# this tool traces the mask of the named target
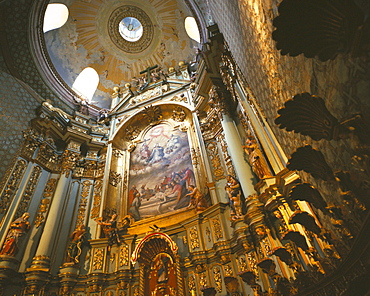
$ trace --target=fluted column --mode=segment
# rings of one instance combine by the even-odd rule
[[[64,204],[66,199],[65,197],[68,190],[72,174],[78,155],[78,153],[67,150],[63,153],[62,164],[62,169],[59,181],[58,181],[54,195],[40,240],[35,256],[32,261],[30,268],[27,269],[26,278],[27,286],[25,290],[25,295],[34,294],[41,289],[43,285],[47,282],[50,275],[50,257],[54,248],[55,239],[58,233],[59,225],[62,222],[60,218],[63,212]]]
[[[65,173],[60,176],[55,192],[44,228],[40,241],[39,245],[36,252],[36,256],[50,256],[51,251],[53,246],[53,242],[55,241],[56,231],[60,222],[60,217],[65,199],[65,194],[71,177]]]
[[[229,153],[235,170],[245,196],[251,195],[255,193],[255,190],[253,184],[254,177],[252,169],[248,163],[244,159],[244,152],[241,139],[235,123],[231,116],[232,111],[230,110],[233,103],[229,97],[228,92],[219,88],[220,87],[213,86],[209,94],[211,103],[217,110],[220,118],[224,133]]]

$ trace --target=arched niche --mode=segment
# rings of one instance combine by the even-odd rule
[[[183,278],[180,267],[180,258],[177,252],[178,248],[174,241],[167,235],[163,233],[156,232],[147,235],[137,246],[134,251],[131,258],[133,265],[139,263],[140,272],[139,287],[140,295],[147,296],[167,295],[172,296],[183,296],[184,294]]]
[[[158,221],[161,217],[176,213],[176,219],[185,219],[194,215],[194,211],[187,210],[190,200],[190,196],[186,196],[190,185],[194,185],[202,191],[206,185],[204,169],[200,162],[200,157],[195,156],[199,148],[199,142],[194,128],[192,111],[185,104],[169,102],[146,107],[134,113],[123,122],[112,139],[113,151],[119,151],[120,157],[112,157],[110,166],[115,175],[122,176],[121,186],[109,186],[108,190],[106,207],[119,209],[118,213],[122,216],[129,214],[134,218],[135,222],[142,223],[150,221],[149,219]],[[173,220],[167,219],[166,226]]]

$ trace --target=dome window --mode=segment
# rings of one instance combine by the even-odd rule
[[[200,35],[198,27],[195,19],[193,18],[195,17],[186,17],[185,22],[185,29],[189,37],[199,43],[200,43]]]
[[[133,17],[125,17],[119,24],[119,32],[124,39],[130,42],[135,42],[139,40],[143,34],[143,27],[139,20]]]
[[[97,72],[92,68],[91,67],[87,67],[79,74],[72,86],[72,89],[79,95],[80,95],[89,102],[91,102],[93,96],[96,90],[99,83],[99,76]]]
[[[54,3],[52,4],[48,4],[44,17],[43,32],[45,33],[52,30],[57,29],[63,26],[66,22],[68,18],[69,14],[68,8],[63,4],[58,3]]]

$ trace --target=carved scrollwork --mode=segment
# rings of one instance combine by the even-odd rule
[[[95,219],[99,217],[99,213],[101,201],[102,189],[103,184],[102,180],[96,180],[94,186],[93,204],[90,217],[92,218],[90,219]]]
[[[125,244],[125,245],[120,246],[119,261],[120,267],[127,266],[129,263],[129,246]]]
[[[327,212],[326,208],[327,204],[317,189],[315,189],[311,184],[305,183],[301,183],[303,184],[294,185],[289,193],[289,198],[293,200],[301,200],[309,202],[317,208],[325,212]]]
[[[325,181],[334,180],[334,175],[332,170],[327,163],[322,153],[318,150],[313,148],[309,145],[298,148],[291,156],[286,167],[291,170],[302,170],[306,172],[311,174],[313,177],[321,179]]]
[[[198,232],[197,227],[192,227],[191,229],[190,227],[189,233],[190,241],[190,245],[192,249],[193,250],[200,247]]]
[[[48,211],[51,200],[51,198],[53,195],[56,188],[57,180],[53,178],[51,178],[47,183],[44,190],[43,194],[43,198],[40,202],[39,208],[35,219],[35,225],[37,229],[45,220],[46,215]]]
[[[146,118],[149,122],[149,123],[153,125],[158,123],[162,120],[162,116],[163,117],[161,108],[158,106],[153,106],[151,105],[147,107],[144,107],[144,110],[142,111],[144,118]]]
[[[138,137],[141,131],[140,131],[139,127],[135,126],[127,126],[125,130],[125,134],[124,139],[127,141],[131,141]]]
[[[338,121],[326,108],[324,100],[320,97],[312,95],[308,93],[296,94],[292,99],[285,102],[284,107],[278,111],[279,116],[275,120],[275,122],[281,129],[286,128],[287,131],[292,131],[310,136],[312,139],[317,141],[323,139],[329,140],[338,138],[345,133],[345,129],[340,125]]]
[[[39,166],[35,166],[33,169],[31,176],[28,182],[20,203],[17,209],[15,217],[16,218],[20,217],[24,212],[27,212],[29,204],[33,195],[37,185],[42,172],[42,170]]]
[[[65,150],[62,156],[61,172],[62,174],[65,173],[66,175],[66,177],[68,177],[70,172],[75,168],[79,157],[79,154],[75,152],[69,150]]]
[[[3,192],[1,196],[0,203],[0,213],[4,213],[9,207],[9,205],[16,192],[17,188],[22,177],[25,171],[27,164],[26,160],[20,159],[16,162],[16,163],[9,179]]]
[[[117,187],[122,180],[122,178],[121,174],[118,173],[113,171],[110,171],[109,180],[109,184],[110,184],[115,187]]]
[[[216,288],[216,289],[218,292],[222,292],[222,282],[221,269],[217,266],[213,268],[213,277],[215,282]]]
[[[211,220],[213,225],[214,231],[214,235],[217,241],[223,238],[223,234],[220,220],[218,219],[220,218],[214,218]]]
[[[222,166],[218,147],[216,142],[213,141],[206,144],[207,151],[211,161],[214,177],[215,177],[215,181],[218,181],[225,178],[224,170]]]
[[[173,113],[172,111],[172,116],[171,118],[175,121],[179,122],[183,122],[184,121],[186,117],[186,113],[185,112],[182,108],[178,106],[179,107],[174,108]]]
[[[283,0],[279,6],[279,15],[274,19],[273,23],[276,28],[272,35],[273,39],[277,42],[276,47],[280,50],[282,55],[288,54],[292,56],[296,56],[302,53],[308,58],[312,58],[318,56],[321,61],[325,61],[329,59],[333,59],[340,53],[346,53],[351,51],[357,55],[365,52],[370,41],[368,31],[368,18],[365,17],[365,12],[368,8],[365,3],[367,1],[350,1],[342,0],[338,1],[322,0],[313,0],[315,1],[301,0],[295,1]]]
[[[104,255],[104,249],[98,248],[100,249],[95,249],[95,250],[93,258],[93,269],[96,270],[101,270],[103,269]]]

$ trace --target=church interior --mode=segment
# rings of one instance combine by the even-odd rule
[[[293,296],[355,296],[370,295],[370,99],[370,2],[366,0],[27,0],[0,0],[0,295],[19,296]]]

